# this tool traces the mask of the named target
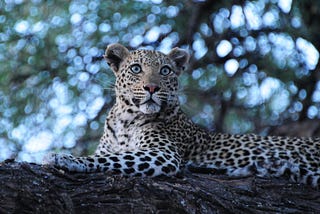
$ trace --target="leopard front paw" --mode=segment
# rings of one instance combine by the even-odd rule
[[[46,156],[45,156],[42,163],[45,164],[53,166],[57,168],[72,172],[85,172],[89,171],[87,165],[86,160],[83,160],[83,158],[77,158],[71,155],[67,154],[58,154],[50,153]]]
[[[71,155],[66,154],[62,154],[48,153],[43,159],[42,164],[46,165],[50,165],[58,168],[66,170],[71,171],[70,169],[72,169],[74,164],[74,160],[75,158]]]

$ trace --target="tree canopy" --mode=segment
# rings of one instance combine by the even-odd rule
[[[6,0],[0,2],[0,161],[14,156],[19,160],[40,161],[43,155],[50,150],[72,151],[76,154],[89,154],[95,148],[103,131],[103,125],[107,112],[115,99],[113,89],[114,76],[104,61],[102,56],[108,44],[118,42],[132,49],[140,48],[155,49],[167,53],[176,46],[190,50],[192,56],[188,70],[180,76],[181,87],[180,100],[184,111],[196,122],[213,131],[235,133],[256,132],[262,134],[268,134],[268,127],[279,125],[286,121],[302,121],[308,119],[320,119],[320,110],[319,54],[320,46],[320,2],[308,0],[295,1],[285,0],[185,1],[172,0],[130,1],[70,0],[72,1],[52,0],[45,1],[39,0]]]

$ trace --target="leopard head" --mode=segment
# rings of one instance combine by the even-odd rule
[[[126,105],[130,105],[136,107],[137,110],[145,114],[154,114],[163,111],[167,108],[172,108],[178,105],[178,77],[186,67],[189,59],[189,56],[187,52],[181,49],[177,48],[172,49],[167,55],[158,51],[148,50],[139,50],[131,51],[119,44],[112,44],[107,47],[104,57],[116,76],[116,82],[115,87],[116,91],[117,101],[123,102]]]

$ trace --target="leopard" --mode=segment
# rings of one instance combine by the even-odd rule
[[[141,49],[129,51],[125,46],[115,43],[107,46],[104,58],[116,77],[114,86],[115,94],[115,102],[109,112],[104,125],[104,131],[96,150],[93,155],[80,157],[76,157],[70,154],[51,153],[44,158],[43,163],[72,172],[108,172],[125,176],[155,177],[160,176],[175,176],[186,169],[207,169],[211,172],[223,173],[227,176],[236,177],[248,176],[273,177],[285,176],[293,182],[308,184],[318,188],[320,181],[320,137],[312,137],[262,136],[254,134],[230,134],[210,132],[194,123],[183,111],[179,101],[179,76],[187,68],[190,56],[187,50],[175,47],[167,54],[154,50]]]

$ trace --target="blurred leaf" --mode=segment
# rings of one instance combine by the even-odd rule
[[[167,53],[175,46],[189,49],[192,56],[189,69],[181,76],[181,88],[180,96],[184,111],[195,121],[212,130],[231,132],[248,132],[261,130],[268,126],[281,124],[285,120],[302,120],[306,118],[320,119],[320,106],[319,67],[318,63],[320,43],[319,36],[320,5],[318,1],[303,0],[284,5],[275,1],[189,1],[172,0],[168,1],[101,1],[97,0],[47,1],[38,0],[26,1],[0,1],[0,124],[1,128],[0,133],[0,160],[16,156],[19,160],[38,161],[50,149],[70,151],[73,147],[76,154],[92,153],[102,134],[104,121],[107,112],[111,107],[115,98],[113,90],[114,76],[104,61],[102,56],[107,45],[117,41],[133,49],[141,47],[160,50]]]

